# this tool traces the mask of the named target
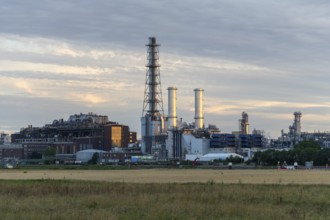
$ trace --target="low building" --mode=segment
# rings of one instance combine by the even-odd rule
[[[0,145],[0,159],[10,158],[14,158],[19,160],[24,158],[23,157],[24,153],[23,148],[21,144],[12,144],[8,145]]]

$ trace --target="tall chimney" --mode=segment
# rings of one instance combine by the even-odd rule
[[[294,134],[295,135],[299,137],[301,136],[301,121],[302,113],[300,112],[294,112],[294,122],[293,126],[295,131]]]
[[[204,120],[203,113],[203,91],[205,91],[201,88],[197,88],[194,90],[195,94],[195,118],[194,116],[195,122],[195,129],[202,129],[203,127],[203,118]]]
[[[171,129],[177,126],[177,121],[176,102],[177,98],[176,94],[177,88],[175,87],[168,87],[168,128]]]
[[[240,130],[241,134],[248,134],[249,132],[248,114],[246,112],[242,112],[242,119],[238,121],[240,121]]]

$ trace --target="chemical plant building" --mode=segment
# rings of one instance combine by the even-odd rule
[[[255,131],[250,135],[248,129],[248,114],[243,111],[240,123],[240,130],[231,134],[224,134],[220,133],[219,129],[210,124],[206,129],[204,125],[203,104],[203,88],[198,88],[194,89],[195,103],[195,112],[194,123],[188,124],[178,120],[176,112],[177,106],[176,104],[178,87],[168,87],[168,114],[165,118],[164,113],[160,78],[159,51],[159,45],[154,37],[150,37],[147,45],[148,49],[146,80],[145,86],[143,110],[141,119],[142,149],[142,153],[151,155],[160,160],[180,160],[202,158],[210,158],[217,159],[235,155],[239,157],[242,157],[235,153],[243,154],[252,149],[263,147],[263,137],[260,132]],[[213,157],[208,157],[211,153]]]
[[[239,124],[239,129],[230,133],[221,133],[217,127],[213,125],[204,126],[203,103],[203,88],[198,88],[194,89],[195,103],[195,111],[194,122],[190,124],[177,119],[177,88],[173,86],[168,87],[168,113],[166,117],[164,112],[160,76],[159,53],[159,45],[156,41],[156,37],[150,37],[147,46],[147,66],[145,85],[143,108],[141,120],[141,138],[142,146],[141,150],[143,154],[151,155],[158,160],[195,160],[198,158],[201,160],[223,159],[232,156],[251,158],[254,152],[262,150],[270,147],[275,148],[291,148],[303,140],[310,139],[319,141],[325,147],[330,146],[330,133],[326,133],[319,132],[309,133],[301,131],[301,112],[294,112],[294,120],[293,125],[289,127],[289,133],[282,132],[281,137],[276,140],[271,140],[271,142],[264,136],[262,131],[258,130],[249,131],[249,122],[247,113],[243,111]]]
[[[271,148],[280,149],[287,148],[291,148],[295,145],[304,140],[312,140],[317,141],[320,145],[321,146],[325,148],[330,148],[330,133],[328,132],[319,132],[321,131],[313,132],[303,132],[301,123],[302,113],[300,112],[295,112],[293,113],[294,119],[292,125],[289,126],[289,130],[286,134],[282,128],[281,132],[281,136],[276,139],[271,140]]]
[[[128,147],[130,145],[136,144],[136,132],[131,132],[128,126],[109,121],[107,116],[103,116],[91,113],[87,114],[79,114],[71,115],[66,121],[62,119],[58,120],[54,120],[52,124],[47,124],[43,127],[34,127],[30,125],[19,132],[11,135],[12,144],[5,147],[0,148],[0,158],[10,157],[14,157],[18,159],[26,159],[24,160],[41,158],[47,148],[54,148],[58,159],[75,160],[75,155],[78,151],[91,150],[98,150],[104,152],[110,152],[115,150],[124,152]],[[16,154],[14,155],[9,155],[8,151]]]

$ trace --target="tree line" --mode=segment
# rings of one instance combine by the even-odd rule
[[[317,166],[325,166],[330,164],[330,148],[321,148],[320,144],[316,141],[312,140],[305,140],[294,146],[294,148],[289,150],[277,150],[271,149],[264,151],[256,152],[253,157],[251,162],[253,162],[259,165],[277,165],[279,161],[281,164],[285,161],[289,166],[289,164],[293,165],[296,161],[300,165],[305,165],[305,161],[313,161],[313,164]]]

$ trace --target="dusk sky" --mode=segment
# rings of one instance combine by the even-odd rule
[[[223,132],[238,131],[238,120],[244,110],[249,114],[250,129],[264,130],[266,134],[274,138],[279,136],[281,129],[288,131],[288,127],[293,121],[293,112],[302,111],[302,131],[330,130],[330,42],[330,2],[325,0],[285,0],[281,1],[265,0],[179,0],[156,1],[152,0],[78,0],[36,0],[32,1],[16,0],[2,0],[0,6],[0,131],[15,132],[28,125],[41,126],[61,118],[67,119],[71,114],[92,112],[103,115],[108,115],[110,120],[130,126],[131,130],[140,133],[140,118],[142,114],[146,70],[148,37],[154,36],[161,45],[160,50],[161,78],[165,113],[167,114],[167,87],[174,86],[178,88],[177,95],[178,117],[189,123],[194,121],[194,88],[204,88],[204,112],[205,124],[215,124]]]

